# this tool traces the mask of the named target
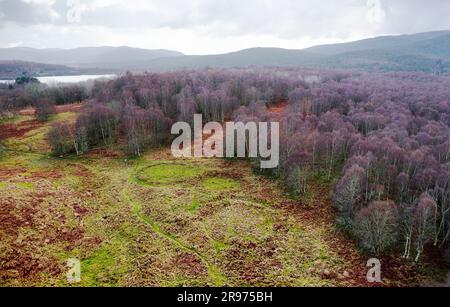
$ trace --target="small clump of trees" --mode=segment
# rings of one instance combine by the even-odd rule
[[[54,124],[47,134],[47,138],[52,148],[55,155],[62,155],[75,152],[78,155],[85,153],[90,149],[98,145],[109,145],[113,143],[116,137],[117,123],[116,113],[108,105],[95,102],[90,102],[85,107],[81,114],[77,119],[75,124],[59,123]]]
[[[36,119],[39,121],[45,122],[45,121],[49,120],[50,116],[55,114],[56,113],[56,109],[54,103],[50,100],[45,98],[42,98],[38,99],[34,102],[35,114]]]
[[[125,151],[129,154],[139,156],[143,153],[146,148],[158,146],[169,141],[171,122],[163,113],[159,108],[150,107],[145,109],[129,103],[123,103],[119,105],[112,106],[107,104],[95,101],[90,101],[81,112],[75,124],[71,126],[67,124],[57,124],[52,127],[47,136],[55,154],[60,155],[71,153],[82,154],[95,147],[100,146],[109,146],[115,144],[120,140],[125,142]]]
[[[49,143],[52,148],[55,155],[61,156],[75,152],[80,153],[78,145],[76,139],[76,135],[74,130],[74,126],[66,123],[54,123],[51,128],[47,134],[47,139]]]

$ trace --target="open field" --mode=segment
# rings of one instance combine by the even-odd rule
[[[63,109],[46,124],[34,123],[28,113],[2,124],[7,132],[2,134],[7,150],[0,159],[0,286],[67,286],[65,261],[70,258],[80,259],[82,266],[81,286],[355,286],[366,285],[366,257],[361,256],[351,241],[334,227],[334,213],[330,202],[330,184],[318,178],[311,193],[300,199],[289,199],[277,182],[254,174],[249,162],[214,159],[175,160],[166,148],[151,151],[139,159],[129,160],[118,151],[102,156],[95,151],[83,157],[51,158],[45,135],[53,122],[75,120],[76,113],[69,109]],[[417,268],[388,259],[392,269],[386,268],[383,285],[420,284],[429,267]]]

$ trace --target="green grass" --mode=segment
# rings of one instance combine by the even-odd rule
[[[190,207],[189,205],[188,211],[192,213],[196,213],[199,208],[201,207],[201,203],[197,199],[193,199],[191,205]]]
[[[30,120],[34,119],[33,118],[32,116],[16,115],[15,116],[9,117],[0,117],[0,124],[18,124],[25,121]]]
[[[216,191],[224,191],[235,190],[239,188],[241,184],[237,181],[232,179],[226,178],[206,178],[202,183],[204,188],[209,190]]]
[[[105,244],[90,257],[81,261],[81,276],[82,284],[86,286],[90,286],[113,287],[118,286],[122,277],[128,271],[128,262],[129,260],[124,257],[124,242],[120,240],[116,240],[109,244]]]
[[[66,112],[62,113],[59,113],[50,117],[50,121],[55,122],[65,122],[75,120],[77,116],[77,113],[71,112]]]
[[[142,208],[140,204],[133,200],[131,198],[127,193],[124,193],[124,198],[131,204],[133,212],[145,223],[155,232],[178,245],[179,247],[188,251],[194,254],[200,258],[204,262],[208,269],[209,274],[213,285],[218,286],[224,286],[226,283],[226,278],[215,265],[214,265],[203,255],[194,247],[188,245],[174,235],[166,231],[154,221],[150,217],[146,216],[142,213]]]
[[[27,182],[21,182],[17,183],[17,186],[23,189],[33,189],[34,185],[33,183]]]
[[[183,182],[185,181],[201,175],[203,172],[202,168],[199,168],[193,165],[186,164],[166,163],[161,164],[152,165],[145,167],[138,172],[137,178],[140,182],[145,183],[151,185],[165,185]]]

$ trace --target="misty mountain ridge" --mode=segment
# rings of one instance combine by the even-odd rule
[[[209,55],[185,55],[180,52],[168,50],[151,50],[127,47],[86,47],[71,49],[37,49],[20,47],[16,48],[0,49],[0,61],[13,60],[59,65],[106,73],[119,73],[125,71],[167,71],[184,69],[246,67],[251,66],[287,66],[321,68],[356,69],[372,71],[417,71],[431,73],[450,73],[450,31],[436,31],[409,35],[384,36],[356,41],[347,43],[324,45],[298,50],[275,48],[252,48],[223,54]]]
[[[380,49],[394,49],[404,47],[414,46],[414,44],[418,44],[448,35],[450,35],[450,31],[437,31],[433,32],[428,32],[408,35],[388,36],[382,36],[345,43],[321,45],[304,49],[307,51],[324,55],[335,55],[350,52]]]
[[[64,65],[79,68],[105,68],[105,65],[114,65],[121,64],[124,68],[129,62],[150,61],[158,58],[167,57],[182,56],[182,53],[175,51],[159,49],[160,50],[151,50],[122,46],[124,47],[83,47],[72,49],[37,49],[25,47],[10,48],[0,49],[0,61],[13,60],[59,65]]]
[[[32,62],[18,61],[0,61],[0,79],[15,79],[20,76],[24,75],[35,76],[46,76],[69,75],[74,75],[76,74],[85,73],[84,71],[75,69],[67,66],[62,65],[46,64]]]

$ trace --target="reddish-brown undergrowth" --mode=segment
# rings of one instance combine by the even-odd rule
[[[287,100],[284,100],[270,106],[268,110],[269,113],[274,114],[283,114],[286,112],[288,105],[289,105]]]
[[[39,128],[43,126],[43,123],[36,120],[27,120],[29,121],[25,121],[18,124],[4,124],[0,126],[0,140],[3,140],[11,138],[21,138],[27,133],[31,131]]]

